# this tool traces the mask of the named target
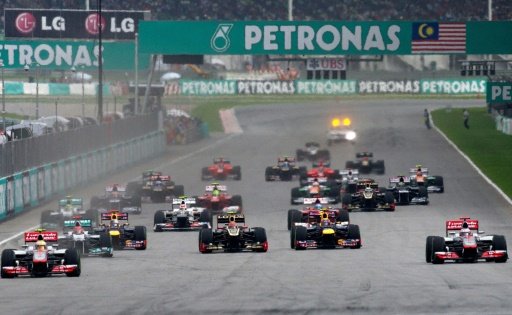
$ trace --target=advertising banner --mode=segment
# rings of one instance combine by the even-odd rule
[[[324,95],[336,95],[353,94],[357,93],[357,85],[355,80],[296,80],[296,94]]]
[[[512,82],[487,82],[486,91],[486,99],[488,104],[512,103]]]
[[[465,80],[453,79],[441,79],[437,80],[433,80],[420,80],[420,86],[422,95],[423,94],[482,94],[486,93],[486,80],[482,79],[469,79]]]
[[[7,183],[6,178],[1,178],[0,181],[0,219],[6,218],[5,217],[7,213]]]
[[[97,39],[100,32],[100,24],[101,26],[101,35],[103,39],[119,40],[133,40],[138,30],[138,22],[146,17],[149,18],[149,11],[113,11],[103,10],[100,17],[97,11],[75,10],[55,10],[27,9],[10,9],[6,8],[4,12],[5,38],[46,38],[69,39]]]
[[[18,173],[13,175],[14,183],[14,209],[16,214],[22,211],[24,206],[23,199],[23,175],[20,173]]]

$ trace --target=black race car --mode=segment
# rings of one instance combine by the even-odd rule
[[[279,157],[278,161],[276,166],[270,166],[266,168],[265,173],[265,181],[274,181],[278,180],[285,181],[290,181],[294,179],[298,179],[300,176],[300,174],[306,174],[306,167],[301,167],[297,166],[295,158],[291,157]]]
[[[104,195],[100,196],[92,196],[90,203],[90,209],[100,209],[105,210],[112,209],[116,209],[122,212],[128,212],[134,214],[141,214],[141,199],[135,195],[128,194],[126,187],[121,185],[115,184],[106,187]]]
[[[309,160],[310,161],[316,161],[320,160],[322,161],[326,161],[330,160],[330,154],[329,150],[325,149],[320,149],[320,144],[316,142],[307,142],[305,145],[305,149],[297,149],[296,152],[296,157],[297,161]]]
[[[403,205],[414,204],[427,205],[429,202],[427,187],[418,185],[416,182],[409,177],[405,176],[400,176],[396,177],[390,178],[389,183],[389,187],[387,188],[387,192],[391,192],[395,200],[396,204]]]
[[[359,210],[376,210],[395,211],[395,201],[392,193],[388,191],[384,188],[380,188],[376,182],[372,179],[360,179],[357,183],[356,191],[353,193],[345,193],[342,198],[342,207],[348,211]]]
[[[373,160],[373,153],[369,152],[357,152],[356,155],[356,160],[352,161],[346,161],[346,169],[356,169],[362,174],[376,173],[377,174],[385,174],[385,165],[383,160]]]
[[[234,252],[245,251],[266,252],[268,249],[268,243],[265,229],[261,227],[250,228],[245,225],[245,216],[241,214],[231,213],[230,214],[217,216],[217,229],[205,228],[200,230],[199,235],[199,251],[202,253],[210,253],[214,251]]]

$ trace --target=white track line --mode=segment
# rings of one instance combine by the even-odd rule
[[[243,133],[243,131],[236,117],[234,108],[229,108],[231,109],[223,109],[219,110],[219,114],[224,130],[225,134],[236,134]]]
[[[0,245],[3,245],[19,237],[25,233],[26,232],[32,231],[39,227],[41,225],[37,225],[32,227],[31,227],[26,230],[23,231],[11,236],[11,237],[8,238],[1,241],[0,240]]]
[[[512,204],[512,199],[499,188],[490,178],[486,176],[470,158],[463,152],[459,149],[457,145],[453,142],[435,125],[433,120],[431,116],[430,120],[433,127],[458,153],[467,160],[470,165],[476,170],[479,175],[497,191],[511,206]]]

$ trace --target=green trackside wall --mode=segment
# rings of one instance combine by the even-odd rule
[[[147,135],[84,154],[26,170],[4,178],[0,178],[0,221],[26,211],[32,207],[36,206],[68,190],[87,183],[132,164],[160,153],[164,151],[166,146],[164,132],[157,131]]]

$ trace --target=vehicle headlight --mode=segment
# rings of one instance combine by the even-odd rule
[[[350,141],[355,139],[356,137],[356,133],[354,131],[351,131],[347,132],[347,133],[345,137],[347,141],[348,140]]]

